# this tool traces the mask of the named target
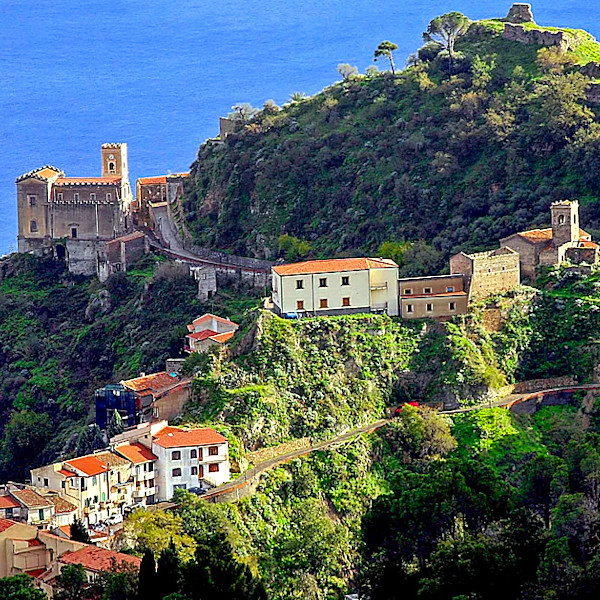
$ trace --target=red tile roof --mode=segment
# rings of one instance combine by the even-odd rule
[[[63,514],[72,512],[77,510],[77,507],[73,504],[57,495],[52,495],[46,496],[54,505],[56,514]]]
[[[32,569],[24,572],[28,575],[35,578],[38,578],[47,571],[46,570],[45,568],[40,568],[36,569]]]
[[[599,247],[597,243],[590,241],[585,240],[583,241],[578,242],[577,247],[582,248],[597,248]]]
[[[231,332],[222,333],[211,337],[211,339],[219,343],[225,343],[229,340],[234,336],[235,332],[231,331]]]
[[[70,185],[98,185],[117,184],[121,182],[121,177],[59,177],[53,184],[57,186]]]
[[[66,564],[81,564],[87,571],[100,572],[110,570],[115,560],[117,567],[124,565],[130,565],[139,568],[141,563],[140,558],[91,545],[89,545],[79,550],[65,553],[59,557],[59,562]]]
[[[164,372],[157,373],[132,379],[120,382],[127,388],[137,392],[152,391],[160,391],[169,387],[178,382],[178,378]]]
[[[5,531],[11,527],[18,524],[17,522],[7,519],[0,519],[0,532],[4,532]]]
[[[238,325],[232,321],[218,316],[210,313],[207,313],[203,315],[194,319],[192,324],[195,326],[207,321],[213,319],[219,322],[237,327]]]
[[[51,507],[52,503],[34,491],[27,489],[21,489],[19,490],[11,490],[10,493],[14,497],[22,504],[29,508],[46,507]]]
[[[69,466],[82,472],[87,476],[93,476],[108,471],[108,465],[104,462],[103,462],[95,456],[91,455],[73,459],[65,462]]]
[[[157,176],[153,177],[144,177],[137,180],[141,185],[147,185],[166,184],[167,180],[167,176]]]
[[[146,236],[141,232],[137,231],[130,234],[119,237],[114,240],[114,241],[123,242],[127,242],[132,241],[136,239],[144,238]]]
[[[30,547],[42,546],[43,544],[41,541],[35,538],[34,539],[26,540],[28,544],[29,548]]]
[[[60,469],[56,472],[66,477],[73,477],[77,476],[76,474],[63,468]]]
[[[135,464],[138,464],[158,459],[151,451],[151,450],[142,444],[137,442],[126,444],[115,448],[115,451],[119,453]]]
[[[535,229],[519,232],[516,234],[533,243],[538,243],[551,241],[553,237],[553,232],[552,228],[547,228],[543,229]],[[582,240],[587,241],[591,240],[591,235],[582,229],[580,227],[579,231],[579,235]]]
[[[225,437],[210,428],[205,428],[186,430],[177,427],[167,426],[158,432],[153,438],[156,444],[164,448],[169,448],[215,444],[223,443],[227,441]]]
[[[19,507],[20,505],[15,499],[10,496],[6,495],[8,496],[0,496],[0,509],[13,508]]]
[[[383,268],[397,268],[398,266],[393,260],[380,258],[346,258],[344,259],[338,259],[316,260],[287,264],[279,265],[272,268],[274,272],[282,276],[325,273],[356,271]]]
[[[209,338],[213,337],[213,336],[217,335],[217,332],[209,329],[189,334],[185,337],[198,341],[200,341]]]
[[[432,298],[432,299],[440,297],[457,296],[466,296],[468,292],[462,291],[457,291],[453,292],[443,292],[436,294],[413,294],[409,295],[403,294],[401,296],[402,299],[419,298]]]

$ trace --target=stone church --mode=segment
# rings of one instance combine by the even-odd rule
[[[128,173],[127,143],[108,143],[101,146],[102,175],[98,177],[66,177],[63,171],[55,167],[47,165],[24,174],[16,179],[18,212],[18,252],[40,252],[53,249],[57,257],[66,259],[72,273],[90,275],[100,274],[107,269],[106,244],[131,231],[131,212],[132,196]]]
[[[535,279],[537,267],[554,265],[566,261],[576,264],[584,263],[595,264],[598,260],[599,245],[591,240],[591,235],[579,227],[579,204],[577,200],[571,201],[566,200],[552,203],[550,208],[552,227],[543,229],[534,229],[513,234],[500,240],[501,247],[510,248],[519,253],[521,272],[525,278]]]

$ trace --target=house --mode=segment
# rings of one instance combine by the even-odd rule
[[[187,328],[190,333],[186,336],[184,347],[185,351],[189,353],[196,352],[205,352],[211,347],[217,345],[222,345],[231,339],[238,328],[238,324],[226,319],[207,313],[193,320],[192,324],[188,324]]]
[[[95,580],[100,573],[116,568],[118,570],[134,569],[138,572],[141,564],[141,559],[137,557],[92,545],[87,544],[79,549],[65,552],[58,557],[57,564],[57,575],[61,573],[65,566],[78,564],[84,568],[88,581],[91,582]]]
[[[516,233],[501,239],[500,243],[501,247],[507,247],[519,253],[521,274],[526,278],[534,280],[538,266],[546,266],[555,265],[568,260],[576,263],[580,260],[590,260],[597,261],[598,255],[598,245],[591,240],[591,235],[579,227],[579,202],[566,200],[552,203],[550,208],[552,225],[550,228],[529,230]]]
[[[134,216],[136,224],[152,228],[156,226],[155,219],[152,210],[152,206],[165,206],[166,201],[173,201],[173,197],[181,194],[183,186],[183,182],[189,177],[189,172],[184,173],[176,173],[172,174],[139,178],[136,182],[136,199],[134,205]]]
[[[95,405],[96,423],[100,429],[105,430],[112,417],[114,411],[118,411],[125,426],[126,427],[133,426],[139,422],[141,414],[141,400],[136,406],[136,399],[134,391],[126,388],[121,384],[109,384],[102,388],[95,391]]]
[[[38,541],[38,528],[33,526],[7,519],[0,519],[0,578],[22,573],[28,573],[32,571],[41,572],[45,571],[50,561],[50,554],[44,545]]]
[[[46,165],[18,177],[16,181],[18,217],[18,252],[41,251],[54,248],[57,257],[66,259],[70,271],[77,274],[92,275],[98,274],[106,242],[127,233],[131,225],[130,215],[132,196],[128,176],[127,144],[102,144],[101,151],[102,177],[66,177],[61,169]]]
[[[280,265],[272,267],[272,300],[276,314],[310,315],[314,316],[359,313],[383,313],[393,316],[399,315],[398,296],[398,265],[390,259],[376,258],[346,258],[342,259],[316,260]]]
[[[99,272],[98,273],[100,280],[104,281],[112,274],[119,272],[126,272],[131,265],[141,259],[149,250],[149,242],[147,238],[143,233],[137,231],[108,241],[104,245],[104,251],[100,256]]]
[[[161,501],[170,499],[176,489],[181,488],[186,489],[218,485],[230,480],[230,468],[227,438],[209,428],[189,429],[167,426],[154,434],[152,441],[152,450],[157,459],[156,488],[157,499]]]
[[[400,279],[398,283],[400,295],[401,315],[403,319],[444,318],[467,313],[468,296],[464,288],[464,279],[462,273],[452,275],[446,275],[408,278]]]
[[[8,491],[2,490],[0,497],[0,519],[11,519],[20,520],[21,514],[21,504],[14,498],[11,495]],[[25,510],[23,510],[23,515],[25,515]]]
[[[154,504],[156,497],[155,479],[156,473],[154,466],[157,460],[157,458],[148,447],[138,441],[132,443],[127,443],[114,447],[114,451],[129,461],[133,465],[132,470],[135,487],[133,491],[133,496],[135,505],[143,506],[149,504]]]
[[[465,288],[468,292],[470,301],[509,291],[520,284],[520,258],[519,253],[508,247],[502,247],[491,251],[474,253],[460,252],[450,258],[450,273],[455,274],[463,274],[465,281]]]
[[[54,514],[54,503],[31,489],[22,488],[24,489],[13,489],[9,491],[11,495],[21,506],[20,519],[29,525],[42,526],[49,526],[52,522]]]
[[[56,491],[50,491],[43,496],[54,505],[54,513],[52,521],[52,527],[70,526],[78,515],[78,507],[74,504],[63,498]]]
[[[186,402],[189,398],[191,379],[182,379],[166,372],[160,372],[149,375],[144,375],[140,377],[120,382],[126,390],[133,392],[136,400],[136,407],[140,410],[142,420],[165,420],[172,419],[180,415]]]

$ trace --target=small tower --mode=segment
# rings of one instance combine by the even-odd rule
[[[128,181],[128,164],[127,143],[107,143],[102,145],[101,149],[102,159],[102,177],[120,177]]]
[[[553,239],[553,245],[555,249],[566,243],[575,242],[579,241],[580,237],[579,220],[579,205],[577,200],[571,201],[566,200],[552,203],[551,208]]]

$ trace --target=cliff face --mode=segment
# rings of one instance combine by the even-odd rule
[[[600,189],[597,179],[591,176],[598,143],[594,114],[584,100],[592,76],[578,72],[579,67],[538,61],[541,39],[527,45],[505,39],[503,21],[481,21],[456,43],[461,53],[450,77],[446,59],[430,46],[419,52],[419,62],[395,77],[385,74],[358,77],[332,86],[311,98],[289,104],[280,109],[268,106],[241,132],[229,135],[223,145],[203,144],[192,169],[193,184],[183,203],[188,227],[202,244],[271,259],[282,252],[280,235],[287,234],[298,239],[296,256],[377,252],[381,243],[390,240],[427,241],[422,253],[441,259],[458,249],[477,250],[493,247],[498,238],[529,226],[546,224],[548,205],[554,200],[577,197],[583,202],[582,219],[593,230],[600,225],[600,211],[594,197]],[[599,51],[596,43],[581,32],[560,33],[527,29],[525,36],[560,35],[574,42],[567,60],[583,65]]]

